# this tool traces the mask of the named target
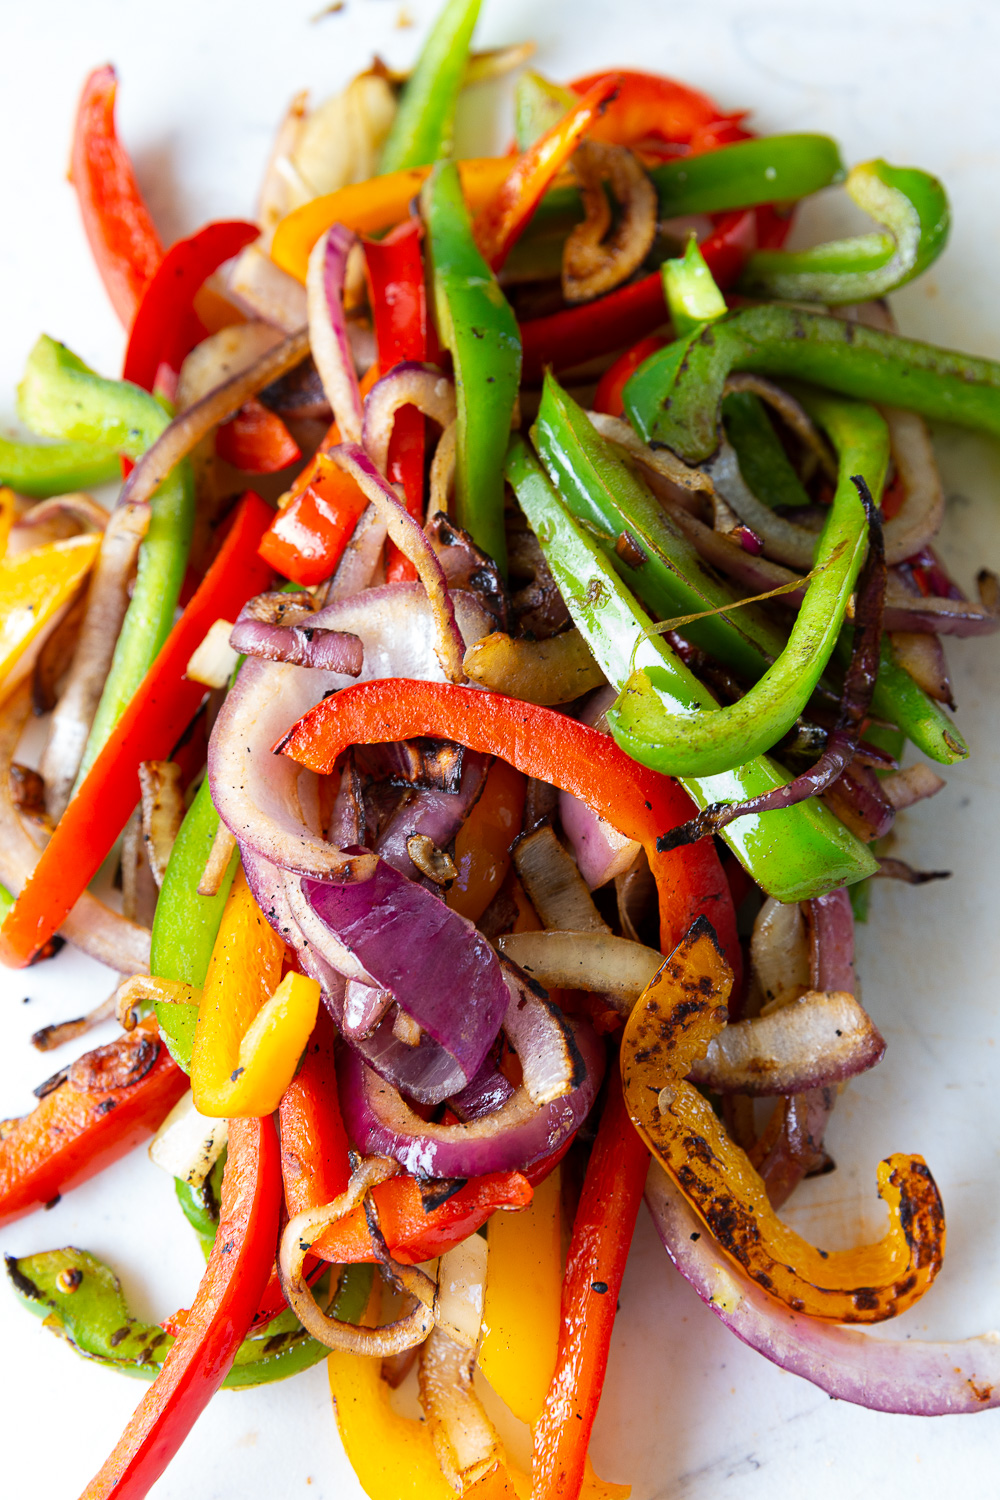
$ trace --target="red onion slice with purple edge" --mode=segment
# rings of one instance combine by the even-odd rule
[[[444,428],[454,420],[456,415],[456,400],[454,383],[434,366],[412,361],[402,361],[372,386],[365,401],[361,443],[382,475],[387,475],[389,447],[396,413],[402,406],[411,405]]]
[[[358,236],[340,224],[335,224],[317,242],[310,255],[306,283],[310,343],[312,355],[340,432],[351,443],[360,440],[362,428],[362,404],[344,312],[343,297],[348,255]]]
[[[795,1312],[774,1300],[726,1257],[675,1184],[657,1163],[651,1165],[644,1196],[656,1229],[674,1265],[713,1312],[740,1339],[779,1367],[812,1382],[832,1397],[881,1412],[925,1416],[970,1414],[1000,1406],[1000,1335],[994,1332],[961,1341],[936,1343],[914,1340],[887,1340]]]
[[[300,623],[278,625],[250,618],[238,618],[230,635],[230,646],[239,653],[265,660],[337,673],[357,678],[363,667],[364,655],[362,642],[356,635],[315,626],[310,615],[306,615]]]
[[[424,835],[430,838],[438,849],[443,849],[459,829],[482,791],[492,758],[464,748],[460,785],[457,793],[425,788],[415,790],[392,816],[375,843],[375,850],[381,858],[411,880],[420,879],[420,874],[408,853],[407,840],[415,835]]]

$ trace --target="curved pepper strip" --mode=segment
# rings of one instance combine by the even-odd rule
[[[820,1252],[776,1218],[763,1184],[744,1152],[729,1139],[704,1096],[684,1076],[726,1024],[731,975],[708,923],[697,922],[650,982],[627,1021],[622,1041],[621,1070],[627,1108],[637,1130],[680,1187],[722,1246],[760,1285],[793,1310],[843,1323],[871,1323],[895,1316],[919,1300],[941,1268],[945,1239],[944,1213],[936,1186],[922,1157],[897,1154],[878,1165],[879,1193],[890,1209],[890,1229],[880,1242],[846,1251]]]
[[[185,460],[165,479],[151,502],[151,522],[139,550],[138,572],[81,765],[78,788],[171,630],[186,566],[194,520],[194,496],[190,466]],[[64,346],[43,335],[32,350],[19,391],[19,410],[30,427],[46,436],[91,440],[135,460],[162,434],[170,419],[159,402],[136,386],[99,377]]]
[[[455,837],[454,862],[457,873],[445,896],[446,904],[473,922],[477,922],[501,887],[511,866],[510,847],[520,831],[526,792],[526,779],[502,760],[496,760],[489,771],[481,794]]]
[[[256,551],[273,512],[252,492],[238,504],[229,531],[201,584],[135,693],[42,852],[38,864],[0,928],[0,961],[17,966],[25,965],[55,933],[120,834],[139,798],[138,767],[143,760],[166,758],[197,711],[206,690],[184,675],[191,656],[216,618],[234,619],[246,600],[266,587],[272,575]]]
[[[656,851],[657,836],[689,817],[690,801],[675,783],[630,761],[608,736],[552,710],[482,690],[444,684],[388,679],[350,686],[308,711],[275,748],[323,775],[332,771],[339,755],[352,745],[411,739],[423,735],[451,739],[471,749],[503,759],[525,775],[539,778],[575,795],[626,836],[644,844],[660,897],[662,949],[669,952],[697,913],[711,914],[728,955],[739,966],[740,952],[729,888],[714,851],[704,842],[666,855]]]
[[[283,1092],[293,1078],[301,1054],[316,1024],[320,994],[318,982],[291,971],[279,982],[286,946],[265,920],[240,869],[229,894],[204,985],[191,1060],[191,1083],[196,1109],[205,1116],[229,1118],[270,1115],[278,1106]]]
[[[480,8],[480,0],[449,0],[435,20],[413,71],[404,86],[395,117],[382,151],[379,171],[388,173],[432,163],[450,153],[454,111],[468,62],[470,42]]]
[[[457,169],[451,162],[436,165],[421,192],[421,209],[427,228],[438,337],[452,353],[457,403],[455,494],[455,519],[506,574],[506,549],[502,465],[521,378],[521,345],[516,318],[495,277],[475,243]]]
[[[0,557],[0,697],[6,696],[30,669],[35,653],[27,654],[42,634],[50,628],[73,597],[92,566],[102,543],[99,532],[62,539],[34,548]]]
[[[116,136],[114,114],[117,80],[114,68],[109,65],[94,70],[86,80],[76,115],[69,177],[76,189],[85,231],[99,271],[115,311],[126,329],[130,327],[141,298],[163,258],[163,248],[138,186],[130,158]]]
[[[186,1090],[186,1079],[156,1035],[155,1018],[147,1017],[132,1031],[78,1059],[43,1096],[32,1113],[7,1126],[0,1142],[0,1223],[6,1223],[52,1201],[110,1165],[155,1131]]]
[[[852,168],[844,185],[856,205],[885,227],[885,231],[818,245],[802,251],[764,250],[751,256],[740,285],[748,294],[788,300],[816,300],[833,306],[876,299],[906,284],[927,269],[945,249],[950,229],[950,210],[946,193],[938,179],[917,168],[895,168],[879,158]]]
[[[683,257],[667,259],[661,267],[666,301],[674,331],[678,337],[726,314],[727,306],[692,232]]]
[[[648,663],[661,674],[659,691],[664,692],[667,678],[674,703],[679,711],[713,707],[715,700],[660,636],[652,634],[653,622],[634,600],[591,532],[570,515],[526,445],[518,437],[508,452],[506,471],[577,625],[609,680],[620,690],[636,667]],[[873,874],[873,856],[821,803],[812,799],[778,813],[767,813],[731,823],[721,835],[743,865],[765,891],[783,901],[802,900]],[[759,757],[722,776],[684,779],[685,789],[699,806],[774,789],[790,780],[790,773],[765,757]],[[629,832],[612,814],[602,814],[623,832]]]
[[[273,1263],[279,1230],[281,1187],[278,1145],[273,1122],[269,1119],[231,1121],[218,1236],[189,1315],[153,1384],[145,1394],[114,1451],[85,1490],[82,1500],[142,1500],[181,1446],[195,1422],[225,1378],[248,1331]]]
[[[688,214],[716,213],[752,207],[769,202],[794,202],[845,179],[845,170],[836,144],[829,136],[806,133],[762,136],[724,144],[695,156],[680,157],[649,169],[649,176],[658,190],[660,218],[667,219]]]
[[[772,748],[793,726],[808,702],[834,650],[867,548],[869,526],[852,476],[862,475],[878,504],[889,459],[888,429],[884,420],[871,406],[821,396],[808,399],[810,414],[827,430],[838,459],[838,478],[834,498],[816,546],[815,567],[783,652],[737,702],[697,714],[679,713],[659,696],[657,667],[636,669],[607,715],[612,734],[627,753],[666,774],[707,776],[723,773]]]
[[[108,1266],[87,1252],[70,1247],[19,1258],[6,1257],[7,1273],[23,1306],[38,1315],[81,1356],[126,1375],[150,1381],[156,1377],[176,1339],[157,1325],[145,1324],[131,1315],[118,1279]],[[222,1385],[226,1389],[240,1389],[284,1379],[319,1362],[328,1352],[327,1347],[310,1337],[287,1309],[258,1334],[244,1340]]]
[[[750,391],[734,391],[723,398],[722,417],[726,435],[737,456],[740,472],[753,494],[767,505],[795,508],[812,503],[771,422],[761,399]],[[633,371],[654,350],[650,348],[632,364]],[[883,514],[886,509],[886,499],[883,495]]]
[[[244,472],[255,474],[274,474],[297,462],[302,456],[300,448],[282,419],[255,398],[249,398],[230,421],[218,428],[215,442],[217,456]]]
[[[22,442],[0,437],[0,483],[8,485],[20,494],[39,499],[65,494],[74,491],[84,491],[116,481],[120,476],[120,466],[117,454],[87,442],[65,442],[45,445]]]
[[[679,144],[687,144],[707,127],[725,118],[716,103],[709,96],[665,76],[624,68],[617,73],[618,92],[594,133],[593,138],[631,147],[653,137]],[[574,79],[568,87],[576,94],[584,94],[598,81],[607,75],[606,71]]]

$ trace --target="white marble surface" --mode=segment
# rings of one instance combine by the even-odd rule
[[[71,119],[84,73],[109,58],[120,68],[119,125],[166,240],[212,217],[249,213],[275,119],[300,86],[329,92],[377,51],[397,65],[413,57],[420,31],[399,26],[398,0],[349,0],[343,12],[309,24],[321,0],[177,0],[169,9],[143,0],[50,0],[45,5],[5,7],[0,79],[0,179],[6,208],[0,242],[0,427],[14,426],[13,388],[33,339],[44,328],[109,374],[119,368],[123,341],[90,261],[65,173]],[[748,107],[761,130],[824,130],[839,138],[848,162],[876,155],[933,169],[947,182],[956,218],[951,246],[926,279],[896,299],[904,332],[1000,356],[996,263],[1000,249],[1000,119],[994,103],[1000,8],[984,0],[705,0],[698,6],[598,0],[486,0],[480,34],[484,45],[535,35],[541,68],[560,78],[613,63],[661,69],[706,88],[729,108]],[[789,1213],[798,1227],[832,1248],[879,1232],[882,1210],[874,1195],[874,1163],[896,1148],[924,1152],[943,1191],[949,1225],[947,1266],[929,1296],[884,1337],[957,1337],[1000,1325],[1000,1094],[996,1086],[998,942],[995,865],[1000,769],[997,644],[987,640],[949,647],[963,727],[975,752],[938,798],[903,818],[897,852],[921,865],[954,869],[953,881],[925,889],[880,885],[860,948],[866,1002],[890,1043],[883,1065],[847,1090],[829,1132],[838,1172],[804,1186]],[[635,1500],[814,1500],[994,1493],[1000,1414],[930,1420],[879,1416],[838,1403],[768,1364],[730,1337],[672,1271],[643,1216],[629,1266],[593,1451],[600,1472],[633,1483]],[[0,1494],[68,1500],[98,1467],[138,1398],[141,1387],[75,1358],[0,1290]],[[155,1493],[162,1500],[287,1496],[348,1500],[361,1494],[340,1452],[321,1367],[287,1384],[216,1398]],[[54,1208],[0,1230],[0,1249],[14,1255],[71,1242],[114,1263],[139,1314],[156,1319],[190,1299],[200,1256],[172,1201],[172,1184],[138,1153]],[[111,975],[65,951],[54,963],[0,978],[0,1116],[28,1109],[31,1085],[66,1058],[34,1055],[26,1042],[33,1028],[76,1013],[108,992]],[[988,442],[944,432],[938,445],[951,498],[943,551],[966,586],[980,564],[1000,564],[999,455]],[[811,208],[801,237],[853,222],[851,209],[833,192]],[[490,130],[463,110],[468,147],[490,146]],[[411,0],[405,13],[423,25],[433,5]]]

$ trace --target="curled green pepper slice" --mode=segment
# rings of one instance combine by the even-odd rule
[[[678,157],[652,169],[649,174],[658,191],[660,218],[742,209],[769,202],[786,202],[800,199],[844,179],[844,169],[836,142],[821,134],[799,133],[765,136],[729,144],[692,157]]]
[[[740,472],[753,494],[769,506],[798,507],[811,504],[811,500],[774,429],[761,399],[751,391],[732,391],[725,396],[722,406],[722,417],[726,435],[737,456]]]
[[[727,311],[726,304],[692,233],[683,257],[667,259],[661,267],[666,301],[675,333],[679,337],[725,315]]]
[[[440,157],[450,153],[452,128],[456,101],[467,67],[470,42],[480,8],[480,0],[449,0],[434,24],[415,67],[404,87],[396,116],[383,148],[379,169],[383,174],[432,163]]]
[[[938,179],[919,169],[894,167],[879,158],[851,169],[844,186],[855,203],[885,228],[881,231],[819,245],[801,251],[763,250],[751,256],[743,276],[742,289],[750,294],[793,300],[820,301],[832,305],[855,303],[882,296],[920,275],[943,251],[950,231],[950,211],[946,193]]]
[[[0,483],[8,485],[20,494],[39,499],[48,498],[113,482],[121,476],[117,453],[88,442],[65,442],[45,445],[21,442],[0,437]]]

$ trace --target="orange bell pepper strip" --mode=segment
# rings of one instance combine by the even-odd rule
[[[238,871],[227,900],[203,989],[191,1059],[191,1085],[196,1109],[209,1117],[260,1117],[273,1113],[294,1075],[301,1055],[316,1024],[320,994],[318,982],[291,970],[279,982],[286,946],[262,916],[242,870]]]
[[[410,202],[418,195],[431,170],[428,165],[391,173],[349,186],[310,201],[288,215],[277,224],[271,248],[271,256],[277,265],[305,284],[309,256],[314,245],[331,225],[338,222],[360,233],[373,235],[397,225],[408,217]],[[463,192],[470,211],[477,211],[489,201],[510,171],[510,158],[479,158],[458,163]]]
[[[92,533],[68,538],[0,558],[0,697],[6,697],[32,668],[36,652],[31,649],[52,626],[76,592],[95,560],[101,544],[100,533]]]
[[[615,94],[618,81],[616,75],[607,75],[598,79],[583,95],[578,103],[517,158],[495,194],[481,211],[474,224],[474,236],[482,253],[494,271],[499,271],[553,180],[568,161],[584,136],[593,130],[594,124]]]
[[[710,97],[672,79],[640,71],[623,69],[616,72],[616,94],[590,132],[594,139],[625,146],[633,146],[650,139],[659,139],[678,144],[688,144],[697,133],[718,122],[728,121],[733,117],[723,115]],[[593,73],[575,80],[568,85],[576,94],[586,96],[595,85],[607,77],[607,73]]]
[[[187,1079],[158,1037],[155,1017],[147,1017],[132,1031],[82,1056],[54,1080],[31,1114],[4,1126],[0,1147],[0,1224],[7,1223],[53,1200],[107,1167],[153,1133],[187,1089]]]
[[[113,845],[139,799],[138,770],[141,761],[167,758],[201,704],[206,689],[184,675],[191,656],[216,618],[233,619],[247,599],[269,585],[271,570],[257,555],[257,547],[273,512],[259,497],[249,492],[240,502],[219,552],[63,815],[33,872],[0,928],[0,961],[16,967],[24,966],[56,932]]]
[[[231,1120],[218,1231],[209,1262],[190,1311],[152,1386],[146,1391],[115,1450],[86,1489],[81,1500],[142,1500],[176,1454],[196,1421],[225,1378],[248,1331],[274,1259],[279,1227],[281,1189],[278,1144],[272,1120]]]
[[[286,468],[301,458],[301,450],[282,419],[269,410],[255,397],[244,404],[234,418],[220,427],[216,435],[217,455],[247,473],[270,474]]]
[[[923,1295],[942,1266],[945,1238],[943,1209],[935,1183],[921,1157],[897,1154],[878,1164],[878,1187],[890,1213],[890,1229],[880,1242],[846,1251],[820,1252],[780,1221],[771,1207],[764,1184],[743,1151],[729,1139],[704,1096],[683,1078],[728,1020],[726,1004],[732,977],[708,923],[697,922],[651,981],[626,1024],[622,1042],[621,1069],[627,1108],[638,1132],[677,1183],[725,1251],[766,1290],[795,1311],[843,1323],[872,1323],[901,1313]]]
[[[339,1108],[335,1062],[336,1030],[325,1009],[321,1009],[300,1069],[282,1095],[278,1110],[282,1176],[286,1208],[289,1218],[334,1200],[345,1192],[350,1179],[347,1137]]]
[[[511,865],[510,848],[520,831],[526,792],[525,778],[504,761],[496,760],[490,769],[481,794],[456,836],[454,858],[457,874],[446,895],[447,905],[474,923],[478,921],[503,884]]]
[[[130,328],[143,295],[164,257],[163,247],[137,183],[130,158],[116,136],[114,113],[117,80],[114,68],[109,65],[94,70],[86,80],[78,108],[73,138],[70,178],[76,190],[85,230],[97,267],[117,315],[126,329]]]
[[[626,836],[643,843],[660,895],[662,951],[670,952],[697,915],[710,915],[733,967],[742,964],[730,892],[716,854],[707,841],[665,854],[656,850],[657,837],[689,817],[692,803],[674,781],[639,765],[618,749],[610,737],[550,709],[487,691],[447,684],[386,679],[350,686],[311,709],[274,747],[321,775],[332,772],[339,755],[352,745],[411,739],[424,735],[450,739],[482,753],[497,755],[525,775],[537,777],[574,794]]]

